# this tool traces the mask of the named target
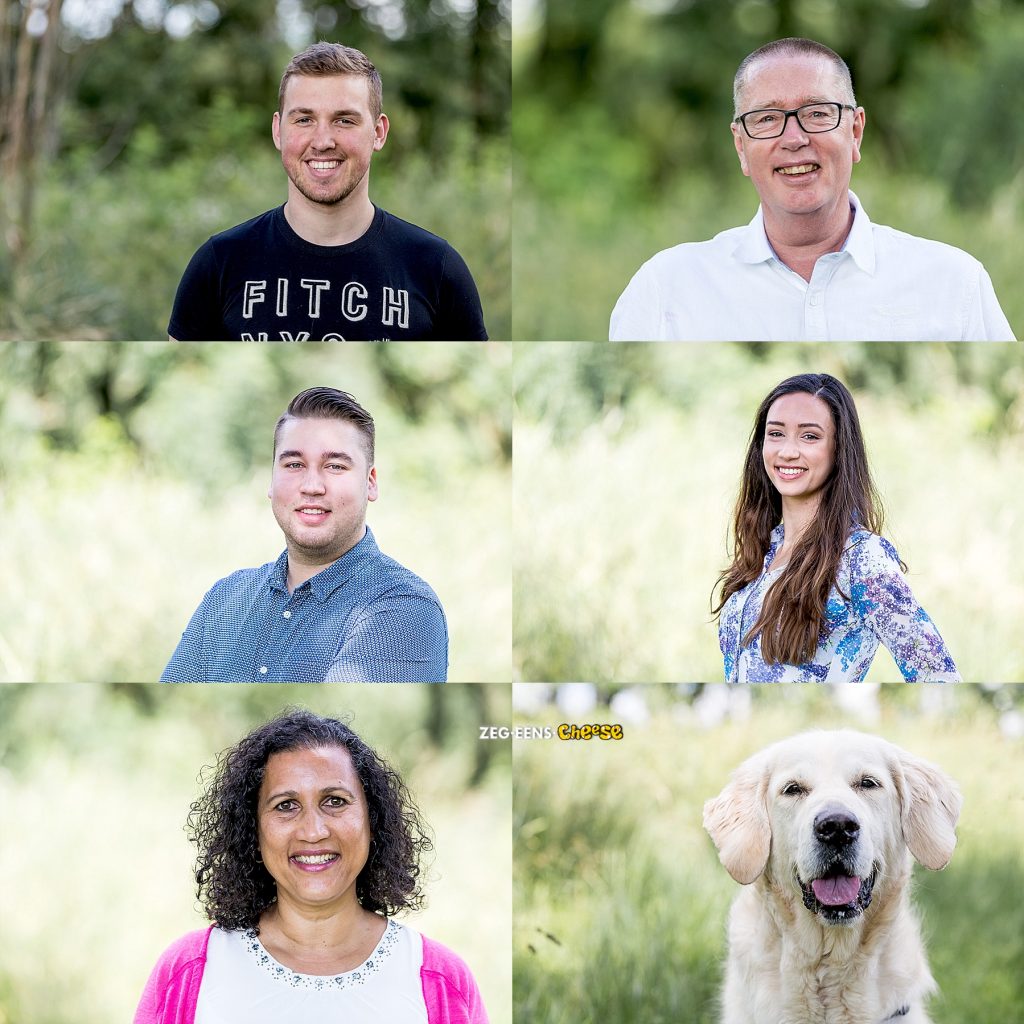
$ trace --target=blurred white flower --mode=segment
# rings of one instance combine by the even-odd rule
[[[999,716],[999,728],[1004,737],[1013,740],[1019,740],[1024,738],[1024,713],[1018,710],[1010,710]]]
[[[643,687],[628,687],[617,692],[611,700],[610,707],[613,717],[618,723],[640,726],[646,725],[650,718],[650,713]]]
[[[526,714],[539,714],[545,707],[551,703],[553,688],[549,683],[513,683],[512,688],[512,706],[514,711]]]
[[[569,717],[586,715],[596,707],[598,702],[597,687],[592,683],[564,683],[557,688],[556,703],[561,712]]]

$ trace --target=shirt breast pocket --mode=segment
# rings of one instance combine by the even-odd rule
[[[878,326],[866,340],[891,341],[928,341],[955,340],[960,338],[961,330],[959,324],[943,323],[941,319],[930,314],[919,306],[909,305],[891,305],[876,308],[873,318]]]

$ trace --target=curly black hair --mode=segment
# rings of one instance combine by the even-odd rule
[[[191,805],[186,831],[199,850],[194,871],[198,898],[210,920],[227,929],[256,929],[263,912],[276,901],[276,884],[262,862],[259,852],[257,802],[268,759],[277,752],[338,746],[347,750],[366,796],[372,840],[368,859],[356,881],[357,898],[364,909],[390,916],[402,910],[420,909],[425,899],[419,882],[421,856],[432,849],[431,837],[409,792],[399,775],[343,722],[291,707],[219,755],[216,766],[205,768],[199,777],[202,783],[213,773],[203,795]]]

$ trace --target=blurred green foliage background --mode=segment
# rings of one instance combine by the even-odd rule
[[[0,681],[152,682],[159,676],[197,604],[212,584],[235,569],[273,561],[285,546],[267,500],[274,423],[295,393],[325,383],[351,392],[376,418],[380,499],[368,509],[368,521],[383,551],[418,573],[435,589],[447,613],[450,636],[449,680],[478,682],[507,681],[511,675],[511,348],[496,344],[404,345],[173,345],[166,342],[36,343],[0,343],[0,559],[7,581],[0,594]]]
[[[1024,618],[1024,503],[1016,482],[1024,477],[1024,362],[1019,345],[800,344],[614,345],[599,342],[520,345],[515,348],[514,495],[515,518],[514,639],[516,678],[528,681],[713,681],[722,679],[722,661],[709,598],[724,565],[742,464],[758,404],[776,383],[799,372],[830,372],[845,382],[855,396],[874,477],[887,511],[885,532],[909,567],[908,583],[937,624],[965,681],[1024,681],[1020,626]],[[877,654],[868,679],[896,683],[902,678],[884,647]]]
[[[984,263],[1014,331],[1024,331],[1024,294],[1018,285],[1024,220],[1024,121],[1015,113],[1024,83],[1024,3],[1018,0],[518,0],[513,44],[513,123],[516,225],[513,234],[514,337],[522,339],[606,339],[611,306],[640,265],[659,250],[749,222],[757,207],[757,194],[739,170],[731,134],[733,74],[744,56],[771,39],[806,35],[834,48],[851,66],[858,101],[868,111],[862,162],[854,169],[853,186],[874,221],[965,248]]]
[[[405,918],[412,927],[451,947],[470,964],[494,1024],[511,1024],[511,818],[510,743],[479,741],[477,725],[510,720],[509,687],[250,686],[126,686],[20,686],[0,688],[0,802],[18,810],[19,824],[0,845],[0,869],[10,884],[0,936],[0,1022],[47,1024],[105,1024],[130,1020],[151,968],[162,951],[180,934],[207,924],[197,906],[191,872],[195,852],[183,832],[189,805],[200,793],[198,774],[224,749],[287,706],[298,705],[344,720],[399,771],[433,831],[435,848],[426,862],[427,910]]]
[[[766,745],[807,728],[856,728],[877,734],[938,765],[959,784],[965,800],[951,866],[937,874],[915,866],[912,901],[921,914],[929,963],[941,991],[928,1005],[934,1024],[986,1024],[1019,1019],[1024,999],[1024,904],[1012,895],[1024,884],[1024,747],[1019,697],[969,686],[882,686],[876,703],[854,711],[844,698],[864,698],[870,688],[861,686],[811,687],[792,684],[727,690],[719,684],[703,688],[709,705],[726,712],[719,699],[727,695],[733,706],[723,717],[667,686],[633,686],[629,702],[635,716],[639,703],[648,705],[645,724],[625,723],[621,742],[514,740],[515,912],[514,963],[515,1019],[561,1024],[615,1021],[624,1024],[717,1024],[728,908],[740,889],[723,868],[701,823],[703,803],[721,791],[736,765]],[[578,717],[544,706],[533,714],[517,713],[516,725],[556,726],[562,722],[625,722],[621,713],[603,708]]]
[[[510,41],[509,0],[386,0],[207,0],[181,4],[166,0],[0,0],[0,112],[0,205],[0,338],[163,339],[176,286],[188,259],[206,238],[284,202],[286,179],[269,133],[281,72],[292,55],[317,38],[340,41],[364,50],[383,75],[385,109],[393,125],[386,148],[374,158],[370,196],[377,204],[449,240],[467,261],[478,285],[491,338],[510,337],[509,144]]]

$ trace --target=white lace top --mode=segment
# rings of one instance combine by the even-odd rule
[[[426,1024],[427,1016],[419,970],[422,965],[422,939],[418,932],[390,920],[379,942],[365,962],[353,970],[334,976],[304,975],[291,970],[273,958],[252,931],[226,931],[215,927],[211,933],[194,1024],[280,1024],[291,1021],[343,1022],[347,1024]]]

